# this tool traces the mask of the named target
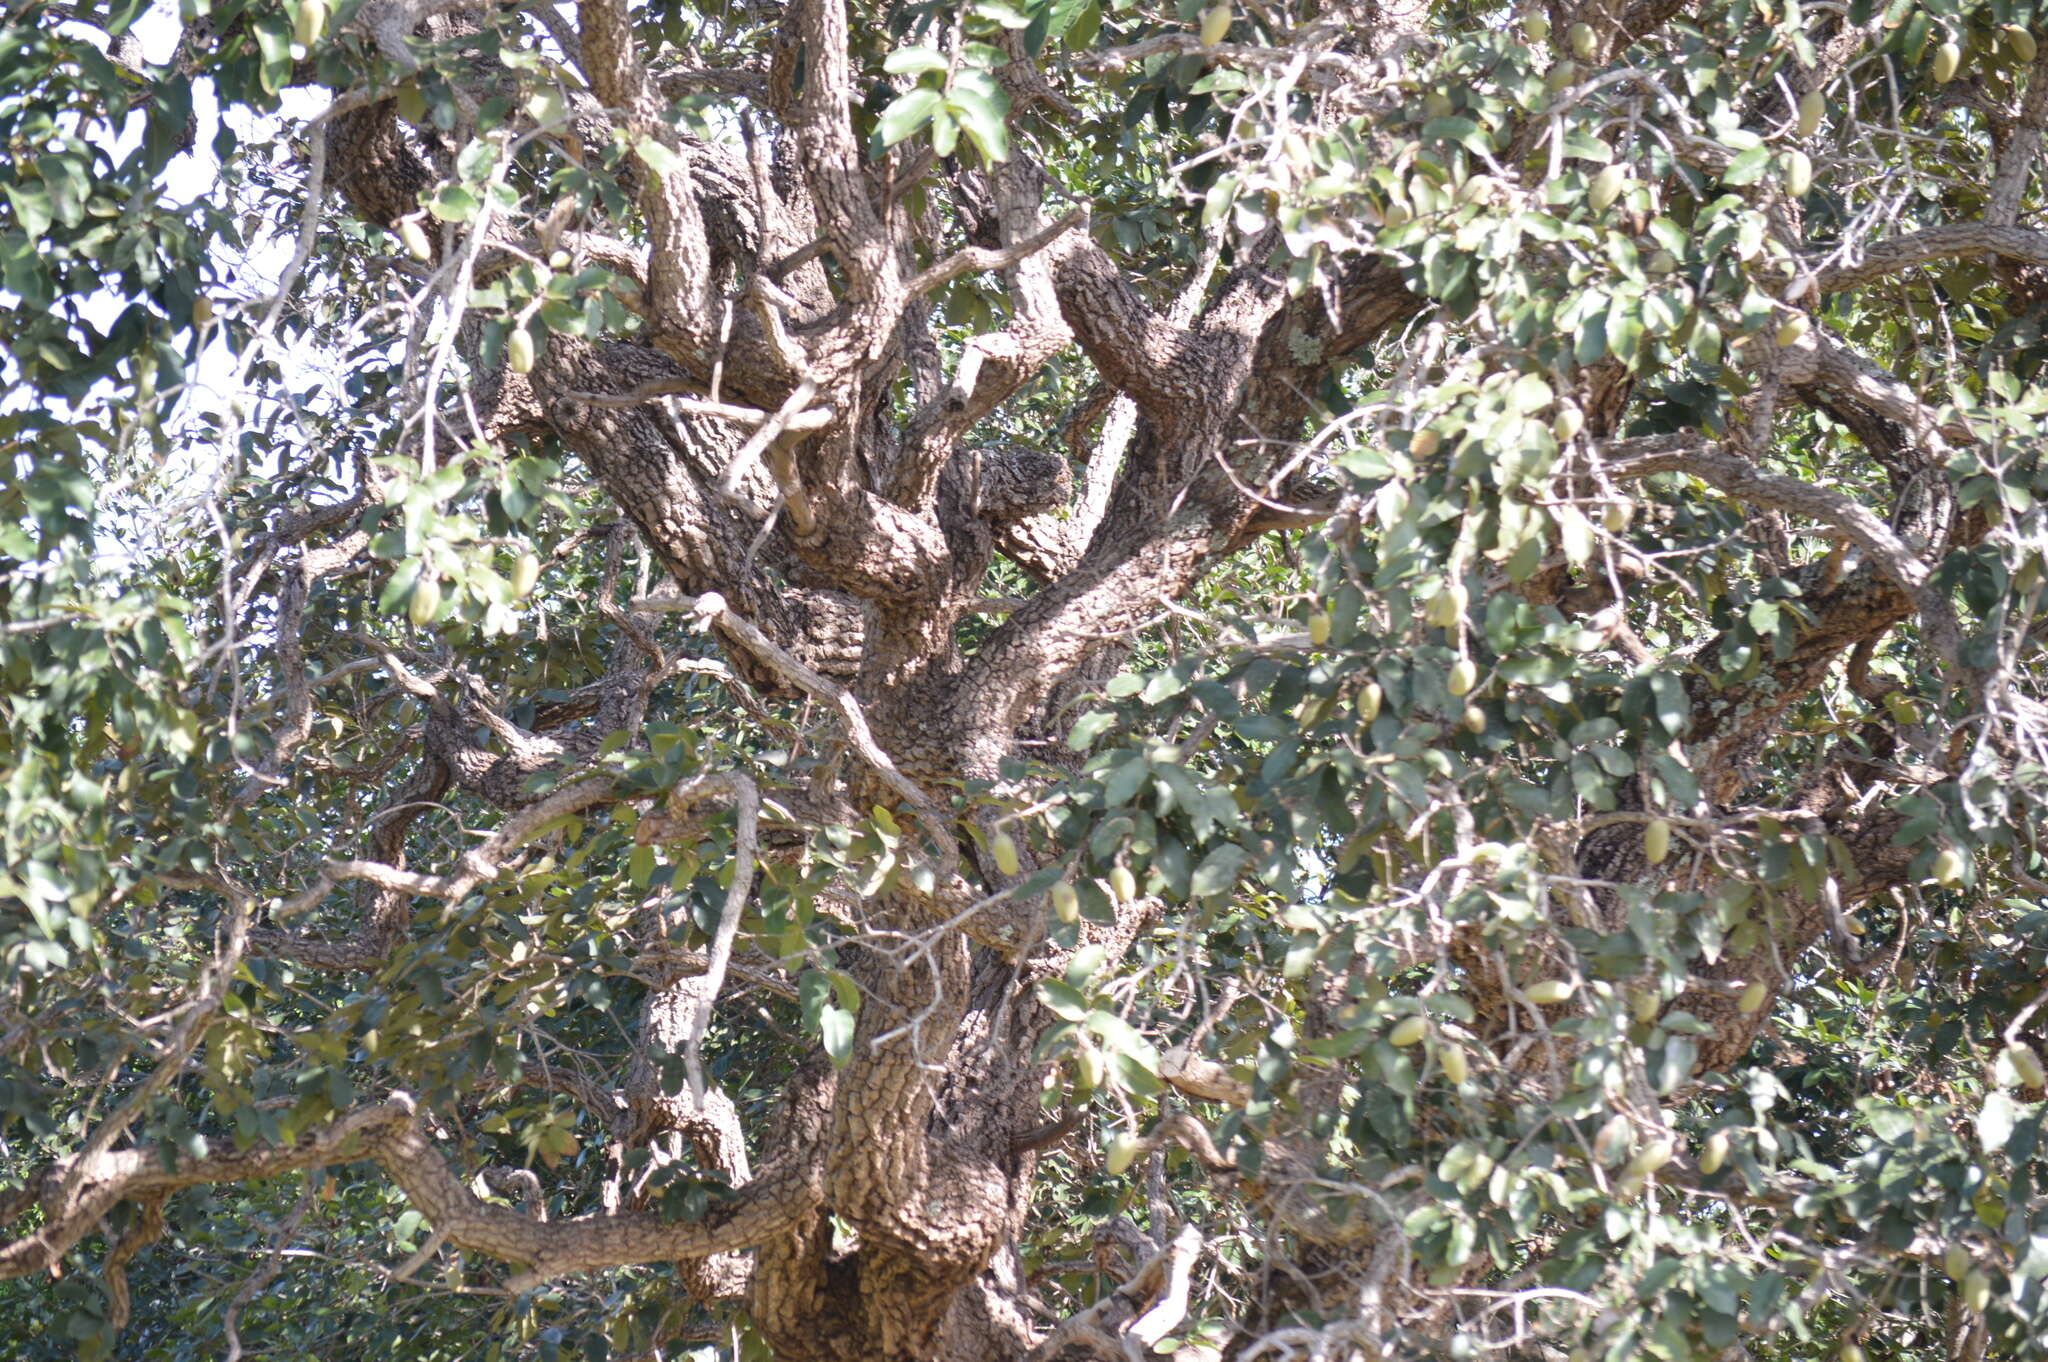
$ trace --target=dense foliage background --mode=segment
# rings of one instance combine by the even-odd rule
[[[433,0],[11,4],[0,31],[0,959],[0,1352],[10,1357],[463,1357],[1977,1358],[2048,1353],[2042,1002],[2048,999],[2048,585],[2044,22],[2024,0],[1320,4],[1027,0],[458,6]]]

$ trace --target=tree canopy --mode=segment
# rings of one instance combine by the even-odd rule
[[[9,2],[0,37],[0,1329],[9,1356],[1050,1362],[1054,1359],[1974,1359],[2048,1354],[2048,1075],[2048,528],[2044,33],[2032,0],[1444,0],[714,0]]]

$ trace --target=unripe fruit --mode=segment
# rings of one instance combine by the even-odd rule
[[[1312,645],[1319,647],[1327,643],[1331,632],[1331,619],[1327,612],[1318,611],[1309,615],[1306,624],[1308,637]]]
[[[324,0],[301,0],[294,22],[294,40],[303,47],[311,48],[319,39],[326,27],[327,15]]]
[[[1671,838],[1671,828],[1668,822],[1661,818],[1651,819],[1645,829],[1643,840],[1645,860],[1651,865],[1661,864],[1669,853]]]
[[[1446,683],[1447,689],[1452,696],[1460,697],[1470,692],[1477,683],[1477,666],[1468,658],[1461,658],[1451,666]]]
[[[1590,206],[1597,212],[1604,211],[1620,196],[1628,181],[1628,169],[1617,162],[1604,167],[1593,179],[1588,194]]]
[[[1662,999],[1654,988],[1641,988],[1631,992],[1629,998],[1632,1016],[1637,1022],[1647,1023],[1655,1019],[1661,1009]]]
[[[1411,433],[1409,445],[1409,453],[1416,458],[1428,458],[1440,449],[1441,437],[1434,429],[1424,428]]]
[[[1442,1048],[1437,1057],[1446,1079],[1454,1085],[1462,1085],[1469,1076],[1469,1061],[1463,1047],[1453,1044],[1447,1044]]]
[[[1139,1141],[1132,1135],[1126,1133],[1117,1135],[1110,1143],[1105,1154],[1105,1171],[1113,1176],[1120,1175],[1130,1167],[1139,1152]]]
[[[1540,1005],[1552,1005],[1564,1002],[1571,997],[1576,987],[1571,981],[1551,979],[1529,984],[1524,991],[1530,1002]]]
[[[1466,590],[1461,584],[1442,587],[1425,605],[1424,614],[1426,624],[1447,629],[1454,628],[1465,612],[1469,598]]]
[[[1944,887],[1954,887],[1962,882],[1965,863],[1960,854],[1952,848],[1944,848],[1936,856],[1931,868],[1932,877]]]
[[[1363,722],[1370,723],[1378,716],[1383,703],[1383,689],[1378,682],[1370,682],[1359,690],[1356,705],[1358,715]]]
[[[1556,93],[1574,84],[1578,79],[1581,73],[1579,66],[1573,61],[1566,59],[1555,63],[1545,77],[1545,90],[1550,93]]]
[[[2048,1085],[2048,1073],[2036,1052],[2026,1043],[2016,1042],[2005,1047],[2004,1056],[2012,1070],[2019,1078],[2023,1086],[2029,1088],[2041,1088]]]
[[[1050,898],[1056,917],[1063,923],[1077,922],[1080,916],[1078,894],[1071,884],[1062,881],[1053,885],[1050,891]]]
[[[1724,1129],[1713,1133],[1706,1142],[1698,1161],[1698,1167],[1701,1174],[1711,1175],[1719,1171],[1724,1164],[1729,1151],[1730,1137]]]
[[[1944,1271],[1951,1279],[1959,1282],[1965,1278],[1972,1266],[1972,1259],[1968,1251],[1961,1245],[1952,1243],[1945,1248],[1943,1258]]]
[[[1840,1362],[1867,1362],[1867,1354],[1861,1346],[1852,1340],[1844,1340],[1837,1351]]]
[[[999,832],[992,837],[990,844],[991,855],[999,872],[1006,876],[1018,874],[1020,869],[1019,853],[1015,841],[1006,833]]]
[[[1825,101],[1820,92],[1817,90],[1809,92],[1801,99],[1798,110],[1797,135],[1802,138],[1811,137],[1818,129],[1825,111]]]
[[[409,254],[419,261],[429,261],[432,257],[432,247],[426,234],[417,222],[411,219],[403,219],[398,225],[398,233]]]
[[[1431,90],[1425,97],[1425,114],[1431,118],[1441,118],[1450,116],[1454,111],[1455,105],[1448,95],[1440,90]]]
[[[1804,198],[1810,189],[1812,181],[1812,164],[1810,159],[1803,151],[1793,150],[1788,154],[1785,187],[1786,193],[1794,200]]]
[[[1085,1049],[1076,1052],[1073,1058],[1077,1085],[1081,1090],[1093,1090],[1101,1085],[1106,1073],[1103,1057],[1094,1049]]]
[[[416,85],[408,84],[399,88],[395,96],[396,112],[402,120],[418,126],[427,120],[426,101]]]
[[[1550,35],[1551,27],[1548,18],[1540,14],[1530,13],[1521,18],[1521,27],[1524,37],[1532,43],[1538,43],[1546,41]]]
[[[1233,13],[1230,3],[1218,3],[1204,10],[1200,18],[1199,39],[1203,46],[1212,46],[1224,41],[1232,21]]]
[[[1596,56],[1598,49],[1598,36],[1590,25],[1582,22],[1572,24],[1568,30],[1567,35],[1572,52],[1580,61],[1590,61]]]
[[[1137,898],[1137,885],[1133,871],[1122,865],[1117,865],[1108,872],[1108,883],[1114,900],[1120,904],[1128,904]]]
[[[1468,732],[1476,735],[1484,733],[1487,723],[1485,711],[1477,705],[1467,705],[1461,717],[1462,724]]]
[[[531,333],[521,326],[513,330],[507,338],[506,354],[507,364],[514,372],[523,374],[531,372],[535,362],[535,347]]]
[[[1583,411],[1575,404],[1567,403],[1560,408],[1552,422],[1552,434],[1561,443],[1568,442],[1577,436],[1584,427],[1585,419]]]
[[[1389,1032],[1387,1038],[1390,1044],[1399,1047],[1404,1047],[1421,1041],[1427,1033],[1427,1020],[1421,1016],[1411,1016],[1396,1024]]]
[[[1602,511],[1602,526],[1611,533],[1619,533],[1627,528],[1632,518],[1632,506],[1626,502],[1609,502]]]
[[[192,297],[190,312],[192,323],[196,326],[204,326],[212,320],[215,314],[214,304],[210,298],[202,293]]]
[[[2003,35],[2010,50],[2020,62],[2030,64],[2036,60],[2038,53],[2038,44],[2033,34],[2021,25],[2014,24],[2006,26],[2003,30]]]
[[[1670,1162],[1676,1152],[1674,1142],[1667,1138],[1660,1138],[1648,1145],[1631,1160],[1624,1171],[1624,1178],[1643,1179],[1653,1174]]]
[[[1774,337],[1776,344],[1781,347],[1788,347],[1796,344],[1805,337],[1810,328],[1810,319],[1804,313],[1794,313],[1778,327]]]
[[[514,565],[510,581],[511,590],[515,598],[523,598],[529,594],[537,583],[543,566],[536,554],[526,553],[521,555]]]
[[[1764,1006],[1769,991],[1767,983],[1761,979],[1749,983],[1743,990],[1738,999],[1738,1011],[1745,1015],[1753,1014]]]
[[[439,610],[442,599],[442,590],[437,577],[423,574],[416,583],[409,602],[408,617],[414,626],[425,627],[432,622]]]
[[[1987,1307],[1990,1299],[1991,1285],[1989,1278],[1981,1269],[1973,1269],[1966,1274],[1962,1286],[1963,1302],[1970,1311],[1981,1314]]]
[[[1959,71],[1962,54],[1960,46],[1952,41],[1941,43],[1935,50],[1932,73],[1936,83],[1945,83],[1953,79]]]

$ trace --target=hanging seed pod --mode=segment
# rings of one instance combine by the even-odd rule
[[[529,552],[522,554],[513,567],[510,583],[512,593],[515,598],[523,598],[530,594],[537,582],[543,567],[537,556]]]
[[[324,0],[302,0],[294,18],[294,40],[302,47],[310,48],[316,43],[325,31],[328,16]]]
[[[1056,916],[1062,923],[1073,923],[1079,920],[1080,914],[1078,894],[1072,885],[1063,881],[1053,885],[1050,891],[1050,898]]]
[[[1801,139],[1811,137],[1818,129],[1825,111],[1825,100],[1818,90],[1808,92],[1800,101],[1798,109],[1797,134]]]
[[[1931,867],[1932,877],[1944,887],[1955,887],[1963,881],[1965,865],[1964,858],[1953,848],[1943,848],[1936,856]]]
[[[442,600],[442,591],[438,578],[432,575],[423,575],[418,579],[412,592],[408,608],[408,617],[413,625],[423,628],[430,624],[438,613]]]
[[[1106,1074],[1106,1068],[1101,1053],[1091,1049],[1076,1051],[1073,1057],[1076,1087],[1082,1091],[1091,1091],[1101,1086]]]
[[[1673,1141],[1667,1138],[1660,1138],[1653,1141],[1635,1156],[1625,1168],[1623,1176],[1629,1179],[1644,1179],[1655,1173],[1669,1163],[1675,1155],[1676,1147]]]
[[[1811,160],[1804,152],[1795,149],[1788,154],[1784,188],[1788,196],[1796,200],[1804,198],[1811,188],[1813,170]]]

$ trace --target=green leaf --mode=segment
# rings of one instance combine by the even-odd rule
[[[1078,752],[1086,751],[1097,738],[1114,727],[1116,723],[1116,715],[1103,711],[1094,711],[1085,715],[1076,723],[1067,740],[1068,749]]]
[[[890,54],[884,62],[884,70],[891,74],[920,74],[928,72],[941,72],[947,70],[950,64],[943,54],[932,48],[919,47],[899,50]]]
[[[1226,892],[1234,886],[1241,871],[1251,856],[1242,846],[1227,843],[1214,848],[1198,865],[1191,878],[1189,892],[1191,898],[1199,899]]]
[[[899,97],[885,109],[879,122],[878,130],[884,146],[893,146],[924,127],[940,107],[944,98],[938,90],[919,88]]]
[[[832,1064],[837,1068],[844,1069],[851,1059],[856,1019],[852,1012],[838,1006],[828,1004],[820,1009],[819,1022],[821,1041]]]
[[[445,222],[466,222],[472,220],[481,208],[481,200],[469,189],[457,184],[442,185],[427,205],[430,213],[436,218]]]
[[[987,161],[1000,162],[1006,159],[1008,150],[1006,121],[1009,99],[992,81],[978,73],[971,73],[947,91],[947,108],[959,118],[962,126]]]

